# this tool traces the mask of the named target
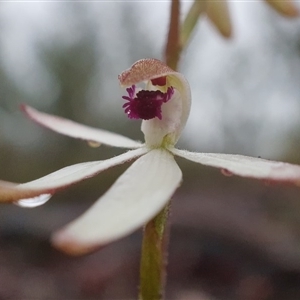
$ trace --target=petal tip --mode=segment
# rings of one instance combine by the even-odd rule
[[[207,15],[208,17],[223,37],[228,38],[232,37],[232,25],[231,18],[228,6],[226,1],[209,1],[207,7]]]
[[[298,17],[299,15],[299,11],[298,7],[294,4],[294,2],[289,0],[283,1],[270,0],[266,0],[267,3],[274,8],[277,12],[286,17],[292,17],[290,18]]]
[[[19,107],[21,111],[26,110],[26,104],[22,103],[19,105]]]
[[[96,246],[93,246],[78,242],[78,240],[68,233],[64,230],[60,230],[52,235],[51,240],[52,245],[57,249],[60,251],[72,256],[80,256],[94,251],[100,247]]]
[[[34,112],[34,109],[27,105],[28,104],[21,103],[19,106],[20,111],[23,113],[29,118],[33,120],[35,120],[32,117],[32,112]]]
[[[25,104],[23,103],[22,102],[19,106],[20,111],[25,112],[23,113],[27,113],[29,107]]]
[[[232,26],[227,27],[229,28],[225,28],[221,31],[220,31],[223,37],[227,39],[231,39],[233,35],[233,33]]]

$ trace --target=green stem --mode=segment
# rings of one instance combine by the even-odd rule
[[[167,259],[165,252],[167,241],[167,223],[169,212],[169,203],[155,218],[148,222],[144,229],[140,270],[140,287],[139,300],[158,300],[163,299],[165,280],[166,275],[165,271]]]
[[[140,270],[140,285],[139,300],[161,300],[164,296],[164,289],[166,278],[167,246],[167,223],[170,205],[169,203],[156,217],[147,223],[144,229]],[[180,22],[180,0],[172,0],[171,6],[170,23],[168,37],[165,52],[165,61],[173,70],[177,70],[177,68],[181,52],[186,46],[193,30],[203,9],[203,5],[202,1],[196,0],[195,1],[184,22],[181,29]]]

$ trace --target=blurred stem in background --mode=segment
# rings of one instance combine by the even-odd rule
[[[170,210],[171,202],[157,215],[157,216],[147,223],[144,229],[140,270],[140,288],[139,299],[144,300],[156,300],[163,299],[166,279],[166,272],[168,240],[168,228],[167,223]],[[194,29],[201,12],[199,9],[199,1],[195,1],[182,25],[180,23],[180,0],[173,0],[171,4],[170,20],[169,31],[165,49],[165,60],[167,65],[176,71],[178,67],[179,60],[182,52],[186,46],[193,30]]]
[[[178,0],[173,0],[171,5],[170,18],[169,29],[165,50],[165,60],[166,64],[174,70],[176,71],[178,66],[178,64],[180,57],[181,52],[180,45],[180,1]]]

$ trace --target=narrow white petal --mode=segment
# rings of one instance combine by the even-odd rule
[[[182,174],[172,155],[165,150],[156,149],[151,151],[137,160],[93,206],[88,211],[54,235],[53,241],[56,246],[66,252],[74,255],[86,253],[98,247],[130,234],[155,216],[166,204],[170,199],[174,192],[181,182]]]
[[[138,149],[132,150],[118,156],[106,160],[81,163],[66,167],[33,181],[22,184],[17,184],[0,181],[0,202],[10,202],[22,199],[22,201],[26,200],[29,204],[30,198],[45,194],[53,194],[57,191],[65,188],[73,184],[91,177],[109,168],[140,156],[148,152],[147,148],[140,148]]]
[[[61,134],[71,137],[76,138],[82,139],[87,141],[116,147],[125,148],[137,148],[141,147],[141,143],[130,139],[124,136],[118,134],[103,130],[94,128],[71,121],[57,116],[51,115],[37,111],[37,110],[25,105],[22,105],[22,109],[30,119],[41,125]]]
[[[228,175],[232,174],[244,177],[248,177],[273,181],[287,182],[300,185],[300,166],[282,162],[272,161],[264,159],[239,155],[210,153],[196,153],[183,150],[171,149],[173,154],[204,165],[215,167],[223,169]]]

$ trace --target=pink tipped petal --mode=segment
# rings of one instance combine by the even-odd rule
[[[155,216],[166,204],[170,199],[177,187],[180,185],[182,174],[172,155],[167,150],[155,149],[140,158],[135,162],[130,167],[115,183],[87,212],[58,232],[53,237],[53,242],[56,247],[72,255],[78,255],[86,253],[106,244],[123,237],[133,232]]]
[[[9,182],[1,181],[0,182],[0,203],[13,202],[19,199],[32,197],[38,195],[45,193],[51,192],[47,190],[43,191],[38,191],[30,189],[22,188],[19,187],[19,184]]]
[[[58,191],[78,182],[94,176],[103,171],[109,168],[123,163],[130,160],[138,157],[148,152],[147,148],[142,148],[133,150],[107,160],[82,163],[77,164],[63,168],[57,171],[36,180],[22,184],[18,184],[0,181],[0,202],[13,202],[22,199],[22,201],[27,200],[29,204],[30,202],[35,200],[31,198],[41,195],[48,194],[51,195]]]
[[[287,163],[267,160],[259,158],[250,157],[239,155],[208,153],[195,153],[183,150],[171,149],[172,153],[192,161],[205,165],[220,168],[225,171],[226,175],[232,174],[241,176],[272,181],[285,182],[300,185],[300,166]]]
[[[21,108],[25,113],[28,117],[37,123],[54,131],[67,136],[81,139],[111,146],[123,148],[137,148],[141,147],[141,143],[130,139],[124,136],[117,134],[83,125],[70,120],[40,112],[26,105],[22,105]]]

